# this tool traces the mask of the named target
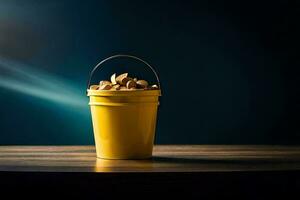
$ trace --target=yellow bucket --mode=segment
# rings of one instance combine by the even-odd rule
[[[150,158],[152,154],[155,132],[157,116],[157,110],[159,103],[158,99],[161,94],[160,87],[160,83],[157,75],[153,68],[148,63],[137,57],[129,55],[116,55],[105,59],[98,64],[92,71],[89,79],[88,88],[90,84],[91,78],[96,69],[105,62],[114,58],[123,57],[132,58],[142,62],[152,70],[157,79],[159,90],[148,90],[126,91],[115,91],[87,90],[87,95],[91,98],[89,103],[91,111],[93,126],[96,149],[97,157],[105,159],[143,159]]]

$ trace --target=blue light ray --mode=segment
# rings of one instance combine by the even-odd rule
[[[55,103],[62,104],[79,108],[87,108],[87,98],[83,95],[84,91],[79,89],[73,84],[69,81],[62,78],[41,70],[37,70],[27,65],[0,57],[0,87],[24,94],[28,95],[49,101]]]

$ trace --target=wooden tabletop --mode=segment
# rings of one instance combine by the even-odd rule
[[[95,150],[94,146],[0,146],[0,171],[4,172],[21,171],[21,172],[28,171],[65,172],[161,172],[193,172],[220,171],[224,172],[229,171],[257,171],[300,170],[300,146],[277,146],[213,145],[158,145],[154,147],[153,158],[148,160],[110,160],[96,159]]]

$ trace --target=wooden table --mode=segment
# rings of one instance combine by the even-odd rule
[[[266,195],[275,194],[289,194],[300,189],[300,147],[296,146],[245,146],[223,145],[159,145],[154,147],[153,158],[148,160],[104,160],[95,158],[95,148],[91,146],[0,146],[0,179],[4,181],[1,186],[8,188],[18,187],[27,188],[50,188],[54,190],[69,185],[75,195],[79,190],[88,190],[90,195],[97,195],[99,190],[108,192],[117,191],[127,192],[138,191],[147,191],[152,194],[156,192],[183,192],[187,194],[203,196],[220,195],[230,196],[234,194],[239,195],[247,194],[251,196],[262,192]]]

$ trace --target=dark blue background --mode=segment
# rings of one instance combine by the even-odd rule
[[[243,3],[239,1],[170,1],[129,1],[113,0],[93,1],[89,0],[81,1],[52,0],[36,1],[21,1],[5,0],[0,2],[0,58],[18,69],[24,69],[29,74],[44,75],[40,79],[60,80],[59,86],[63,88],[67,85],[74,90],[69,97],[75,99],[81,98],[82,106],[71,106],[42,98],[38,94],[28,95],[22,89],[19,82],[19,91],[0,84],[0,144],[93,144],[92,126],[88,106],[88,99],[85,95],[86,83],[90,70],[103,58],[118,53],[128,53],[142,57],[154,66],[161,78],[163,94],[159,110],[156,143],[224,144],[300,144],[299,127],[299,80],[296,69],[299,64],[299,55],[298,22],[299,6],[283,1],[279,3],[266,1]],[[124,61],[124,65],[111,63],[112,71],[122,72],[130,66],[129,61]],[[0,79],[21,78],[14,77],[14,73],[0,67]],[[102,75],[107,77],[110,73],[108,65]],[[149,71],[144,71],[144,77],[150,77]],[[31,83],[39,85],[39,81]]]

